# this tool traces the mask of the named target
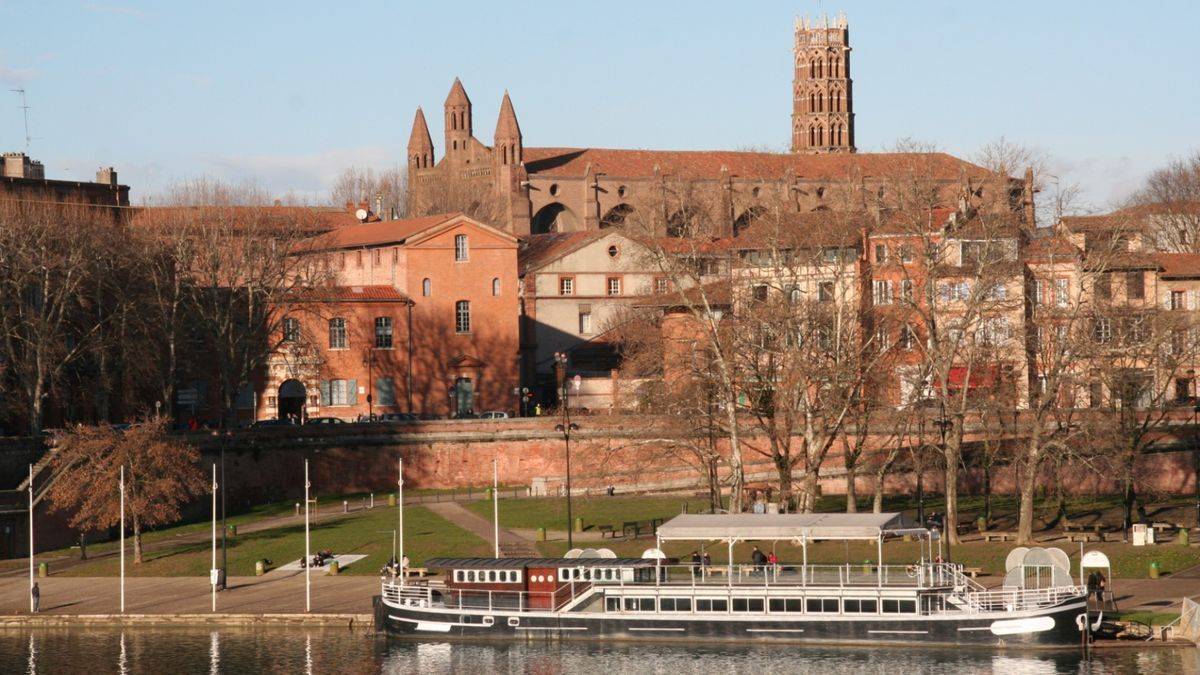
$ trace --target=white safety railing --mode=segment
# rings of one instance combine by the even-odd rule
[[[1077,597],[1085,598],[1086,588],[1079,586],[1063,586],[1034,589],[998,589],[966,592],[956,595],[968,607],[976,611],[1018,611],[1048,608]]]
[[[453,609],[504,610],[559,610],[585,595],[593,586],[587,582],[574,582],[562,583],[553,591],[509,591],[422,586],[400,585],[384,582],[382,586],[382,595],[385,602],[401,606],[436,607]]]

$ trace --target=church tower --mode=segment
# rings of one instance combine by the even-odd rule
[[[434,167],[434,150],[431,137],[422,109],[417,107],[408,145],[408,151],[410,176],[414,175],[419,170]]]
[[[848,25],[845,15],[839,15],[832,26],[826,16],[818,22],[807,18],[797,19],[795,25],[792,136],[791,150],[795,153],[814,153],[854,152],[854,117],[852,103],[852,81],[850,77],[850,53]]]
[[[472,137],[472,105],[460,80],[456,77],[444,105],[445,121],[444,125],[445,143],[444,153],[448,156],[456,156],[470,148]]]

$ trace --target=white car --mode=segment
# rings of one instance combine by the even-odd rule
[[[480,414],[478,419],[506,419],[511,417],[507,412],[503,411],[488,411]]]

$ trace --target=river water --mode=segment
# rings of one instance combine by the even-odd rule
[[[413,642],[346,630],[285,628],[203,630],[205,629],[72,629],[0,630],[0,673],[99,674],[106,673],[275,673],[327,675],[337,673],[574,673],[613,675],[620,673],[750,673],[758,675],[789,673],[885,673],[892,675],[923,673],[1001,673],[1005,675],[1064,673],[1200,673],[1200,650],[1149,648],[1100,650],[1089,660],[1075,652],[999,652],[983,650],[879,649],[736,645],[687,645],[656,643],[477,643]]]

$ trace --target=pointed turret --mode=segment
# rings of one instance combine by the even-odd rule
[[[472,133],[472,105],[460,80],[456,78],[444,104],[445,120],[446,154],[451,155],[468,148]]]
[[[409,165],[411,169],[420,169],[429,168],[434,165],[434,150],[430,133],[422,110],[419,106],[416,111],[408,146]]]
[[[498,118],[494,136],[494,151],[497,162],[503,165],[516,165],[522,163],[522,136],[512,103],[509,94],[505,91]]]

